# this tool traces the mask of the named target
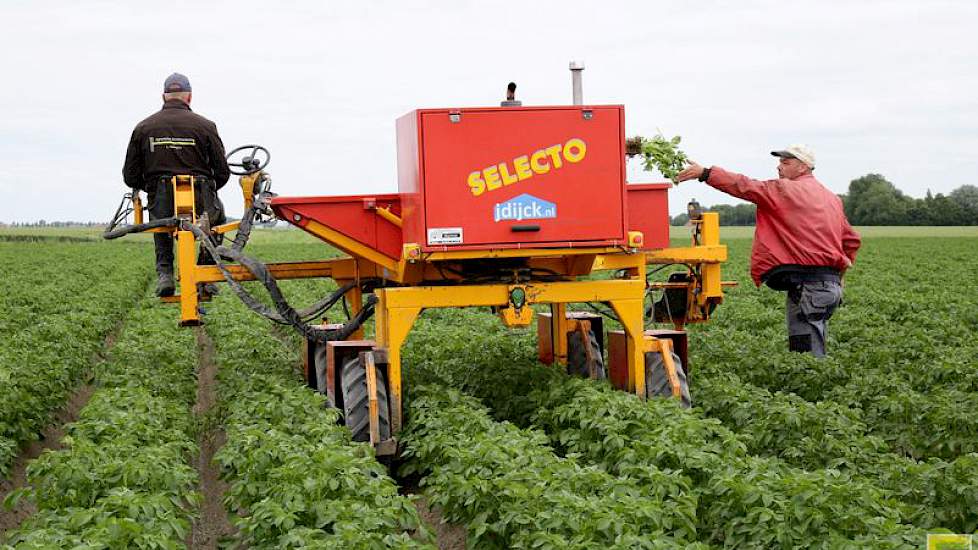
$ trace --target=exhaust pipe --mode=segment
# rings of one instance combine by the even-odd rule
[[[585,68],[583,63],[578,61],[570,61],[569,68],[571,72],[572,80],[573,105],[583,105],[582,77],[581,73]]]

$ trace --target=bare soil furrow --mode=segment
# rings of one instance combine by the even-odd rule
[[[216,403],[216,379],[217,367],[213,342],[202,327],[197,327],[196,332],[199,357],[197,399],[194,408],[194,413],[203,426],[198,441],[200,450],[197,462],[202,499],[199,517],[193,524],[191,539],[191,547],[197,549],[216,549],[221,538],[233,534],[233,529],[222,501],[227,485],[220,477],[219,469],[213,460],[215,453],[223,446],[225,436],[221,427],[213,422],[212,410]]]

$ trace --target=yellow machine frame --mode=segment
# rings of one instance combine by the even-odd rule
[[[678,397],[679,387],[669,341],[644,335],[644,306],[647,264],[687,264],[699,275],[690,283],[653,283],[656,288],[687,287],[688,294],[687,322],[707,321],[711,307],[723,300],[720,266],[727,258],[727,248],[719,241],[719,221],[717,213],[704,213],[701,220],[695,220],[693,246],[644,251],[636,248],[608,247],[539,249],[512,249],[423,253],[417,244],[404,244],[402,258],[396,262],[326,226],[309,220],[304,229],[350,255],[323,261],[267,264],[269,272],[277,279],[329,277],[341,284],[368,278],[383,278],[403,286],[376,289],[376,349],[385,352],[389,388],[392,434],[397,435],[402,425],[401,348],[421,311],[428,308],[490,306],[497,309],[503,322],[510,326],[526,326],[532,321],[532,305],[549,304],[552,313],[551,338],[556,364],[567,364],[567,330],[573,330],[575,321],[566,317],[567,303],[605,302],[615,311],[625,331],[628,376],[627,391],[646,397],[645,352],[661,352],[674,394]],[[578,280],[516,284],[423,285],[419,283],[445,277],[432,262],[477,258],[526,258],[529,266],[551,268],[570,276],[586,275],[594,271],[617,270],[621,278],[602,280]],[[168,301],[180,301],[181,326],[200,325],[198,284],[226,280],[217,266],[197,265],[194,233],[177,228],[161,230],[173,232],[178,244],[179,294]],[[175,214],[196,224],[193,176],[173,177]],[[239,178],[247,209],[259,173]],[[375,430],[371,430],[371,441],[379,453],[395,452],[396,441],[374,441]],[[357,284],[349,293],[353,314],[362,308],[361,288]],[[245,281],[254,279],[242,266],[227,266],[234,280]],[[224,233],[238,228],[238,222],[210,228],[211,232]],[[398,225],[401,218],[379,208],[377,214]],[[371,426],[376,428],[376,407],[371,407]],[[362,328],[350,337],[362,339]],[[516,304],[515,296],[525,297]]]

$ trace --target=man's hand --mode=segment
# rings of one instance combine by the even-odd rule
[[[700,178],[705,168],[694,161],[689,160],[689,165],[677,175],[677,181],[681,182]]]

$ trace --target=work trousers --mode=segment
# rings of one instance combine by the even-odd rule
[[[808,352],[817,357],[824,357],[826,353],[827,325],[829,320],[842,300],[842,288],[840,283],[835,281],[801,282],[787,292],[786,303],[786,321],[788,330],[789,350],[799,352]]]
[[[210,226],[226,223],[226,218],[223,205],[218,197],[216,185],[212,180],[207,179],[195,180],[195,209],[197,217],[207,213]],[[152,188],[147,190],[150,219],[160,219],[174,216],[173,186],[169,178],[160,178]],[[156,258],[156,266],[158,274],[173,272],[174,258],[174,238],[168,233],[154,233],[154,239]],[[212,265],[216,262],[205,249],[201,247],[197,261],[198,265]],[[223,242],[223,234],[216,234],[211,237],[214,244],[219,245]]]

